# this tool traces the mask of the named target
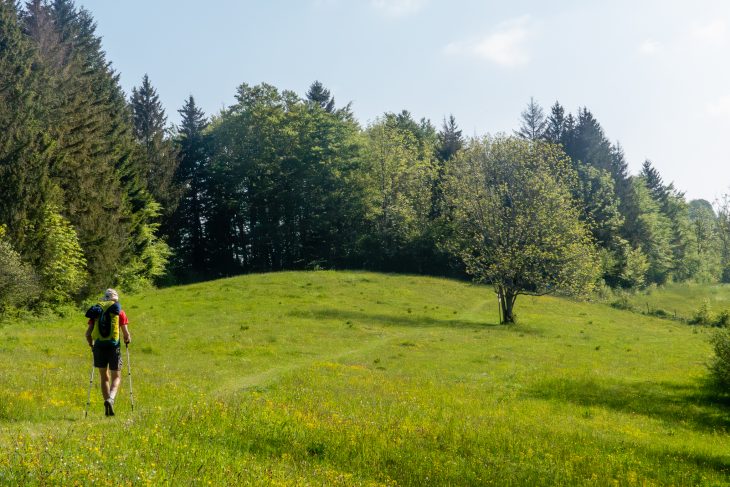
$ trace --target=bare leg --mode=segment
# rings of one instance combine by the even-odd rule
[[[114,400],[117,394],[119,387],[121,383],[121,370],[111,370],[111,386],[108,394],[110,399]]]
[[[109,399],[110,395],[110,391],[109,376],[108,372],[106,368],[99,368],[100,375],[101,381],[100,386],[104,401],[105,400]]]

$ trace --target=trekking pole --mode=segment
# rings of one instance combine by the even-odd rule
[[[129,348],[129,344],[125,343],[126,350],[127,354],[128,374],[130,387],[130,392],[131,410],[134,411],[134,406],[133,391],[132,384],[131,365]]]
[[[87,400],[84,417],[86,418],[88,414],[88,409],[89,409],[91,393],[93,385],[94,370],[95,368],[93,363],[92,361],[92,366],[88,391]]]

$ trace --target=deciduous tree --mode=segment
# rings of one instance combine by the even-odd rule
[[[467,270],[477,281],[494,285],[502,310],[502,322],[514,323],[513,305],[520,294],[538,295],[552,293],[583,294],[592,289],[599,272],[596,250],[588,228],[579,218],[580,213],[569,189],[576,179],[569,160],[559,147],[549,143],[511,138],[475,140],[453,160],[445,191],[457,230],[452,248],[463,259]]]

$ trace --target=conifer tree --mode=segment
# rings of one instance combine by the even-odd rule
[[[634,203],[630,206],[637,212],[627,215],[627,220],[631,222],[632,233],[628,235],[630,244],[634,247],[640,247],[647,258],[649,265],[647,276],[647,281],[659,284],[666,282],[671,276],[671,272],[674,265],[671,240],[672,236],[671,222],[661,210],[659,204],[655,201],[642,177],[631,177]]]
[[[335,112],[335,100],[328,89],[327,90],[319,80],[312,83],[312,84],[306,94],[306,98],[311,102],[320,106],[324,110],[329,113]]]
[[[181,116],[181,121],[175,140],[178,152],[179,162],[173,183],[181,188],[181,196],[179,204],[173,214],[170,227],[167,233],[169,241],[174,253],[174,272],[185,278],[198,277],[204,275],[209,267],[206,255],[206,235],[204,224],[206,209],[206,190],[209,183],[207,142],[204,132],[208,124],[203,111],[198,108],[192,95],[185,102],[184,106],[178,111]]]
[[[662,177],[649,160],[645,160],[642,166],[642,169],[640,175],[644,180],[646,185],[655,201],[665,210],[668,203],[669,194],[669,190],[664,184]]]
[[[28,12],[27,24],[32,25],[48,25],[42,16],[46,14],[50,15],[56,34],[48,37],[43,30],[35,29],[38,43],[44,38],[57,38],[58,46],[47,45],[43,52],[42,64],[48,76],[46,82],[51,95],[48,101],[53,139],[58,141],[52,175],[62,189],[65,214],[76,229],[91,275],[89,285],[95,287],[109,286],[114,279],[127,243],[128,228],[125,213],[125,200],[116,169],[115,126],[109,119],[114,116],[108,103],[114,82],[100,51],[100,43],[94,32],[94,23],[87,11],[78,11],[71,0],[54,0],[47,10],[34,8]]]
[[[464,146],[464,139],[462,134],[462,130],[459,129],[454,116],[450,115],[448,119],[443,120],[442,128],[438,134],[436,150],[436,172],[431,191],[432,196],[431,211],[431,218],[434,219],[440,216],[443,202],[443,191],[442,186],[448,163]]]
[[[62,215],[68,219],[76,230],[90,272],[89,289],[126,281],[148,280],[164,266],[165,246],[155,238],[155,223],[159,210],[144,186],[144,174],[140,173],[140,158],[133,138],[131,113],[116,74],[107,60],[92,16],[88,11],[76,8],[72,0],[54,0],[48,4],[31,1],[25,19],[26,29],[36,43],[42,46],[40,64],[44,70],[46,119],[51,137],[55,140],[51,175],[61,189]],[[137,269],[130,275],[129,269]]]
[[[146,187],[156,201],[162,205],[165,215],[170,215],[176,206],[180,191],[173,184],[173,179],[178,163],[173,142],[166,135],[166,125],[167,119],[158,95],[149,78],[145,73],[140,88],[134,87],[132,91],[131,102],[133,121],[133,130],[135,138],[142,149],[140,173],[145,176],[144,182]]]
[[[565,147],[567,145],[565,139],[568,132],[572,128],[566,118],[565,111],[561,104],[557,100],[551,108],[550,115],[547,117],[543,137],[548,141],[555,144],[561,144]]]
[[[46,155],[47,143],[39,126],[42,100],[38,95],[40,85],[37,72],[33,66],[35,59],[33,48],[23,34],[14,1],[1,0],[0,5],[0,193],[0,225],[6,225],[7,238],[13,243],[15,250],[23,254],[29,246],[27,224],[39,221],[41,217],[39,211],[49,192]]]
[[[464,139],[462,133],[457,124],[454,116],[450,115],[448,119],[444,119],[441,130],[438,134],[437,156],[440,161],[449,161],[464,145]]]
[[[521,118],[522,122],[519,130],[514,134],[521,138],[535,141],[544,137],[547,124],[542,107],[531,97],[529,103],[526,108],[521,114]]]

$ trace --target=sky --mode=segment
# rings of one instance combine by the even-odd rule
[[[311,82],[319,80],[334,94],[338,107],[349,102],[363,126],[384,113],[408,109],[416,119],[428,118],[437,126],[451,113],[466,135],[510,133],[520,125],[520,114],[532,97],[547,110],[556,100],[573,113],[585,105],[601,123],[609,139],[623,146],[632,173],[638,173],[644,160],[649,159],[667,183],[672,182],[690,199],[703,198],[712,202],[730,190],[730,2],[724,0],[660,1],[512,0],[508,1],[468,0],[76,0],[95,17],[105,51],[127,93],[148,73],[172,123],[179,122],[178,110],[190,94],[209,116],[233,103],[236,87],[243,83],[251,85],[263,82],[304,95]]]

